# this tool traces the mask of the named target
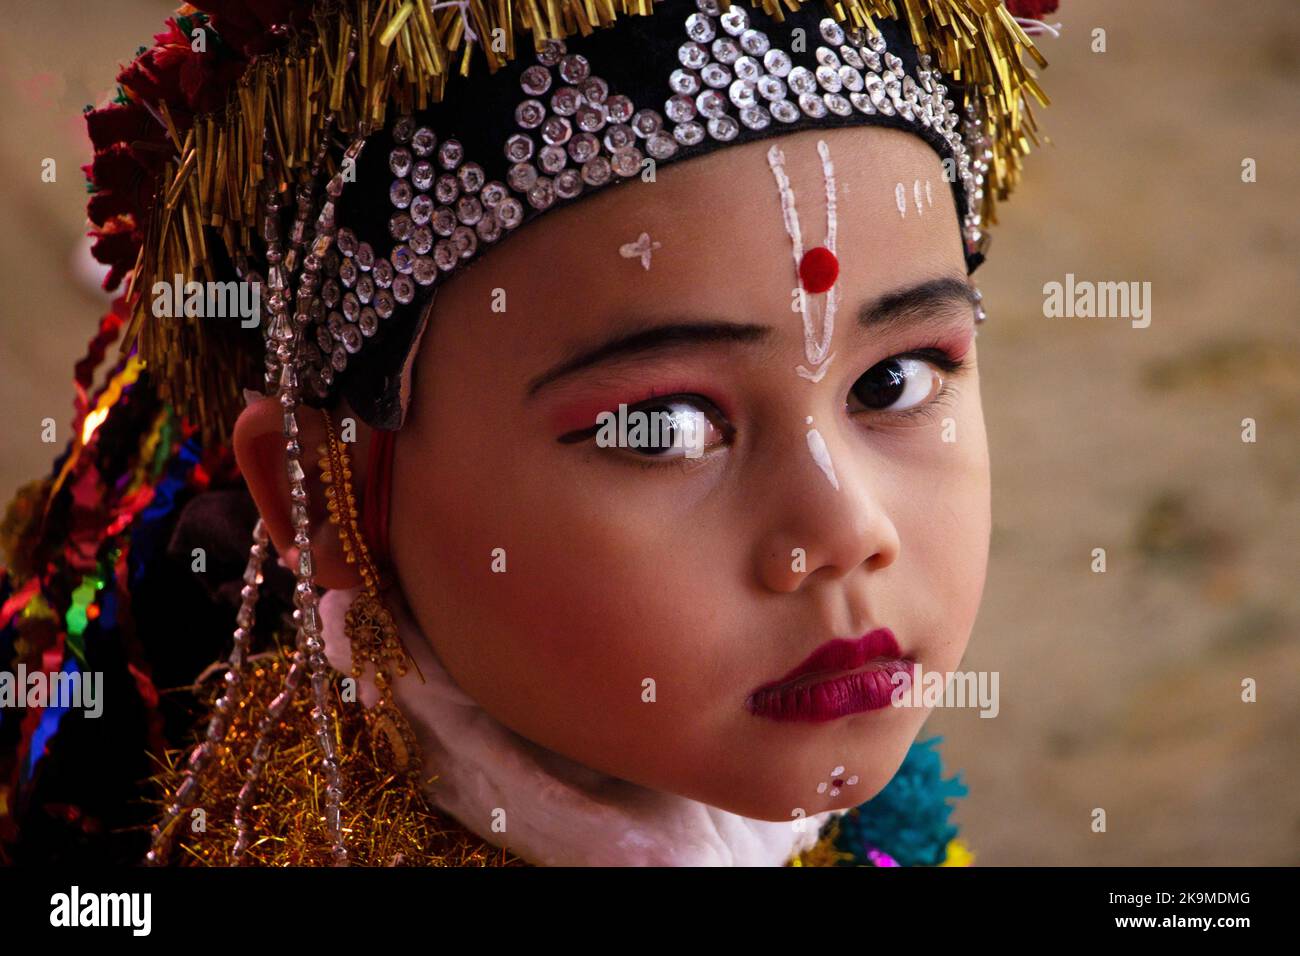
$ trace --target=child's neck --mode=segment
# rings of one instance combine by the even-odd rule
[[[484,839],[538,865],[670,865],[779,866],[815,842],[820,829],[836,812],[810,816],[797,831],[794,823],[755,820],[670,793],[652,790],[593,770],[519,736],[489,715],[454,683],[398,598],[385,594],[407,650],[425,678],[423,685],[413,671],[393,683],[396,702],[413,726],[425,754],[425,779],[438,777],[428,790],[435,804]],[[336,669],[349,674],[352,660],[342,621],[355,591],[330,591],[320,605],[328,659]],[[368,678],[361,683],[360,696],[368,707],[378,698]]]

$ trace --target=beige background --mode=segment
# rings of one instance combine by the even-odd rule
[[[979,342],[994,471],[994,532],[985,602],[964,667],[1000,672],[1001,713],[991,720],[968,711],[938,712],[927,727],[946,736],[945,756],[972,787],[957,816],[983,864],[1300,864],[1300,644],[1300,533],[1300,290],[1296,278],[1300,149],[1300,5],[1288,0],[1229,6],[1204,0],[1064,0],[1062,37],[1042,39],[1053,106],[1041,116],[1053,143],[1031,157],[1028,179],[995,227],[992,260],[978,273],[991,317]],[[0,495],[46,470],[56,448],[39,442],[41,418],[56,418],[61,448],[71,414],[71,369],[94,330],[100,299],[85,262],[83,163],[89,158],[80,109],[104,95],[119,64],[160,27],[170,5],[143,1],[6,3],[0,42],[0,261],[5,282],[0,313]],[[1084,280],[1152,282],[1152,323],[1140,330],[1121,319],[1044,318],[1042,286],[1068,273]],[[1093,548],[1107,549],[1107,573],[1089,570]],[[1245,677],[1258,681],[1258,703],[1240,702]],[[59,181],[41,183],[40,163],[55,158]],[[1258,442],[1242,443],[1241,420],[1257,420]],[[1245,157],[1258,162],[1258,183],[1240,181]],[[1107,833],[1091,832],[1093,808],[1107,811]],[[1105,28],[1107,52],[1091,52],[1092,29]]]

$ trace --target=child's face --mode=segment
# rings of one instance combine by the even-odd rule
[[[658,171],[657,182],[630,181],[528,226],[440,292],[419,354],[410,416],[397,441],[391,537],[401,586],[417,620],[454,680],[492,715],[524,737],[600,771],[758,819],[780,820],[858,804],[876,794],[896,771],[928,712],[891,706],[819,720],[782,720],[750,710],[751,692],[786,675],[826,641],[891,628],[902,654],[929,671],[955,670],[969,638],[984,582],[990,521],[988,462],[975,359],[973,307],[959,295],[966,282],[955,208],[940,160],[919,138],[892,130],[859,128],[806,132],[731,148]],[[827,143],[837,185],[839,303],[827,360],[816,362],[826,294],[809,296],[812,355],[795,295],[795,260],[767,150],[782,147],[805,249],[827,243],[827,200],[818,140]],[[598,445],[590,430],[598,412],[647,402],[662,409],[708,416],[702,457]],[[667,325],[744,327],[722,335],[682,332],[575,367],[572,360],[611,342]],[[957,280],[894,304],[893,321],[861,326],[858,314],[885,296],[944,279]],[[644,234],[653,245],[648,268],[619,250]],[[838,768],[858,781],[832,797],[817,788]],[[968,366],[949,374],[933,363],[944,356]]]

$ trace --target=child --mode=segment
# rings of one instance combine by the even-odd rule
[[[126,70],[127,102],[90,121],[101,156],[92,172],[103,206],[127,205],[102,161],[158,113],[157,193],[128,210],[140,241],[123,241],[106,218],[99,249],[132,282],[123,303],[139,351],[116,364],[54,479],[31,491],[28,508],[57,514],[65,552],[56,574],[18,563],[6,584],[8,634],[19,654],[38,645],[85,665],[114,646],[118,683],[157,754],[184,721],[159,726],[156,680],[218,640],[200,632],[187,653],[175,645],[204,605],[159,593],[159,564],[182,555],[222,603],[220,578],[197,560],[257,511],[223,686],[197,694],[212,707],[193,753],[164,767],[165,802],[148,850],[152,862],[615,865],[952,864],[967,860],[947,818],[961,783],[942,776],[932,742],[913,744],[927,711],[894,705],[894,691],[913,667],[951,672],[963,655],[984,586],[990,491],[974,338],[984,311],[968,277],[984,256],[983,222],[1014,182],[1033,120],[1021,98],[1038,90],[1020,55],[1033,47],[994,0],[968,0],[969,26],[931,13],[908,25],[863,0],[843,25],[815,2],[798,9],[664,0],[652,12],[579,31],[581,4],[563,24],[535,24],[500,70],[448,78],[445,54],[473,30],[485,58],[494,23],[398,16],[369,30],[348,7],[314,21],[291,3],[277,25],[227,16],[178,18],[162,44],[184,60],[184,37],[210,33],[225,53],[188,61],[212,83],[240,75],[222,119],[179,94],[183,110]],[[150,291],[173,276],[258,290],[261,334],[212,311],[212,287],[187,287],[185,315],[146,314]],[[40,747],[76,736],[30,711],[11,771],[26,806],[39,805]],[[29,556],[58,550],[49,522],[20,540]],[[989,80],[978,89],[946,85],[955,71]],[[242,390],[260,370],[265,392]]]

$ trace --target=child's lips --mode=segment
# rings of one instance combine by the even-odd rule
[[[823,644],[789,672],[755,689],[752,693],[797,686],[802,686],[862,668],[869,663],[895,662],[902,659],[900,648],[891,630],[887,628],[877,628],[855,639],[835,638]]]

